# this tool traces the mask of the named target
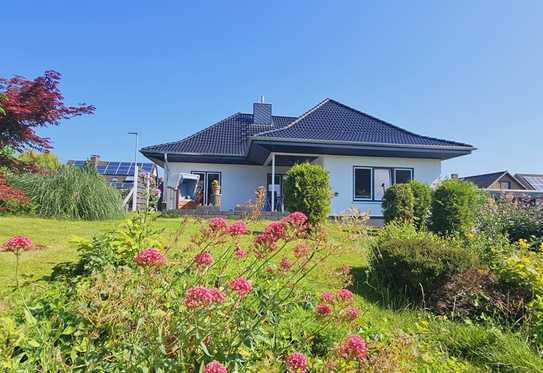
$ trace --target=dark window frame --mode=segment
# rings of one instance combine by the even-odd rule
[[[353,201],[372,201],[373,199],[374,193],[373,189],[374,171],[372,167],[364,166],[353,166]],[[370,196],[369,198],[359,197],[356,196],[356,170],[358,170],[359,169],[365,169],[370,171]]]
[[[384,200],[379,200],[375,199],[374,186],[374,173],[375,169],[386,169],[390,170],[391,174],[391,185],[396,184],[396,170],[411,170],[411,180],[415,180],[415,173],[413,167],[389,167],[373,166],[353,165],[352,176],[353,180],[352,187],[352,201],[362,203],[360,202],[380,203]],[[371,197],[369,198],[362,198],[356,197],[355,192],[356,191],[355,184],[355,169],[370,169]]]
[[[207,206],[208,206],[209,197],[208,194],[208,175],[209,173],[214,174],[218,174],[219,176],[219,184],[221,188],[221,195],[222,193],[222,172],[220,171],[204,171],[194,170],[189,173],[194,174],[204,174],[204,184],[203,188],[204,192],[202,203],[202,205]]]

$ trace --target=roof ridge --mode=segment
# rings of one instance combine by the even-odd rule
[[[179,144],[184,142],[208,130],[217,126],[223,122],[224,122],[233,118],[238,115],[242,114],[244,113],[238,112],[235,113],[219,121],[214,123],[209,126],[204,128],[189,136],[177,141],[170,142],[153,145],[150,145],[142,148],[139,150],[145,150],[153,147],[167,145]]]
[[[330,98],[326,98],[319,103],[308,110],[304,113],[291,123],[286,126],[279,128],[270,130],[268,131],[260,132],[255,136],[259,136],[264,134],[273,133],[276,131],[284,130],[290,128],[300,121],[308,115],[313,112],[319,108],[327,102],[331,100]]]
[[[486,173],[473,175],[465,176],[462,177],[462,179],[467,178],[484,176],[497,175],[503,176],[506,172],[507,173],[512,174],[507,170],[503,170],[505,171],[499,171]]]
[[[348,109],[356,112],[366,116],[372,119],[394,128],[408,134],[420,137],[427,139],[441,141],[463,146],[473,146],[468,144],[439,138],[422,135],[405,129],[405,128],[400,127],[384,120],[362,111],[352,107],[333,99],[329,99],[330,101],[335,103]]]

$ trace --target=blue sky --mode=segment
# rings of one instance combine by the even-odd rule
[[[56,153],[64,160],[75,158],[82,159],[95,152],[110,160],[130,160],[133,156],[133,140],[126,132],[139,131],[143,146],[180,139],[234,112],[250,112],[255,98],[263,94],[272,105],[275,114],[298,115],[325,98],[330,97],[417,133],[470,143],[479,149],[471,155],[443,162],[443,174],[454,172],[463,175],[507,169],[516,172],[543,172],[543,2],[539,1],[340,1],[207,1],[195,2],[167,1],[69,1],[13,1],[2,4],[2,39],[0,43],[0,76],[19,74],[31,78],[50,68],[63,73],[62,87],[67,103],[86,102],[97,106],[96,115],[68,120],[59,127],[41,131],[53,139]]]

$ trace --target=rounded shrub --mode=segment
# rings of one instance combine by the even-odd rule
[[[405,295],[411,300],[417,301],[421,299],[423,294],[427,295],[434,289],[452,276],[478,265],[479,261],[477,254],[464,245],[460,240],[452,238],[445,239],[431,232],[423,231],[417,231],[413,225],[407,224],[398,224],[394,222],[385,226],[379,233],[373,245],[370,260],[371,273],[380,286]]]
[[[42,216],[94,220],[120,217],[124,215],[120,193],[115,189],[100,175],[96,171],[93,166],[87,166],[80,168],[76,168],[70,165],[64,165],[50,175],[31,173],[12,175],[9,180],[12,185],[22,190],[31,200],[35,207],[35,213]]]
[[[310,224],[315,224],[322,221],[327,217],[330,210],[331,193],[329,183],[329,176],[327,171],[319,165],[307,163],[294,165],[287,173],[287,177],[284,186],[284,190],[285,206],[288,211],[299,211],[305,213]]]
[[[397,221],[411,224],[414,220],[414,209],[415,203],[414,194],[409,184],[405,184],[395,184],[388,188],[384,194],[382,206],[383,206],[383,213],[386,224],[392,221]]]
[[[441,182],[433,194],[431,211],[432,215],[432,230],[437,233],[444,235],[456,234],[465,235],[473,230],[475,226],[477,215],[484,205],[485,199],[485,195],[475,184],[457,179],[451,179]]]
[[[414,198],[414,220],[415,226],[419,229],[426,227],[430,214],[430,210],[432,199],[432,192],[430,186],[425,183],[412,179],[408,184],[411,188]]]

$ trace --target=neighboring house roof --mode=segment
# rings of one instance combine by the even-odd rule
[[[522,174],[516,173],[515,177],[526,186],[538,191],[543,191],[543,174]]]
[[[480,188],[485,189],[490,188],[491,185],[500,180],[503,176],[507,175],[512,179],[516,181],[527,189],[532,189],[528,187],[527,188],[525,183],[520,180],[507,171],[500,171],[498,172],[490,173],[470,176],[461,178],[462,180],[469,181],[475,184]]]
[[[180,141],[144,147],[140,151],[151,160],[160,162],[167,160],[189,162],[249,163],[262,164],[270,152],[284,152],[316,154],[365,155],[378,155],[445,159],[469,153],[476,148],[467,144],[418,135],[376,118],[331,99],[326,99],[299,117],[272,116],[272,125],[254,124],[253,114],[237,113],[210,126]]]

